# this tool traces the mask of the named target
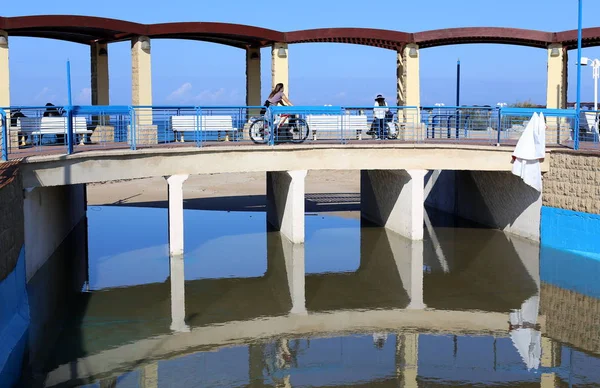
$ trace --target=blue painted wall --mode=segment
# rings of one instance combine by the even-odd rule
[[[24,248],[22,248],[20,254],[17,264],[12,272],[2,281],[0,281],[0,386],[5,387],[11,387],[17,382],[20,376],[23,357],[27,345],[28,331],[30,319],[28,301],[26,289],[25,260]]]
[[[542,207],[540,265],[541,281],[569,290],[600,299],[600,283],[598,279],[600,275],[600,215],[579,212],[548,207]]]
[[[542,210],[541,233],[541,244],[544,246],[567,251],[591,257],[600,260],[600,215],[579,212],[548,207],[543,206]]]

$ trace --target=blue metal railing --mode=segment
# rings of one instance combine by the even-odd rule
[[[0,126],[2,139],[1,140],[2,153],[1,158],[2,156],[2,161],[8,161],[8,138],[9,134],[8,129],[8,124],[4,110],[0,110]]]
[[[465,142],[474,141],[492,144],[515,144],[533,113],[542,111],[547,119],[547,144],[574,147],[574,139],[580,139],[582,144],[598,146],[597,113],[583,111],[595,124],[588,129],[581,129],[575,125],[576,111],[572,109],[497,108],[483,107],[413,107],[393,106],[385,107],[363,106],[272,106],[267,109],[259,106],[91,106],[68,105],[64,106],[18,106],[0,109],[2,122],[2,159],[16,158],[23,154],[29,155],[48,152],[64,152],[68,154],[98,147],[139,149],[157,145],[179,146],[184,143],[198,147],[212,146],[223,141],[252,144],[256,143],[274,145],[286,142],[331,142],[343,145],[353,141],[390,140],[421,144],[429,139],[447,142]],[[18,111],[22,117],[9,117],[8,112]],[[377,109],[388,110],[385,114]]]

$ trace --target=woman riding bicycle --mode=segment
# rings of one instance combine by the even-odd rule
[[[287,97],[284,92],[284,83],[278,83],[273,89],[266,101],[265,101],[264,105],[267,109],[271,105],[278,105],[278,104],[286,106],[291,106],[293,105]],[[263,115],[266,113],[266,109],[264,107],[260,114]]]

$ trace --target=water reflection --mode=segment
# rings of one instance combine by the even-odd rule
[[[464,386],[477,385],[544,386],[544,381],[568,381],[572,376],[574,351],[543,335],[540,302],[539,246],[518,238],[429,215],[425,242],[413,242],[391,232],[351,218],[307,216],[306,244],[292,244],[278,233],[265,233],[265,214],[186,211],[186,257],[168,257],[165,210],[157,209],[132,209],[103,207],[89,211],[89,292],[81,293],[47,370],[46,386],[188,387],[193,386],[370,386]],[[593,369],[586,367],[580,382],[594,381]],[[579,365],[596,365],[597,359],[585,356]],[[569,357],[555,356],[569,350]],[[115,227],[114,219],[124,221]]]

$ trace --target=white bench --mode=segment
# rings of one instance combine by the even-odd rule
[[[337,139],[352,139],[360,139],[362,135],[368,131],[369,127],[366,115],[306,115],[306,121],[313,134],[313,140],[322,139]]]
[[[180,141],[184,142],[184,132],[193,132],[197,130],[208,132],[218,132],[218,136],[220,136],[220,132],[225,132],[226,136],[225,141],[229,140],[229,132],[237,132],[237,128],[233,127],[233,121],[231,116],[225,115],[210,115],[204,116],[184,115],[182,116],[171,116],[171,128],[175,134],[180,133]]]
[[[17,128],[20,134],[25,135],[35,135],[39,136],[44,135],[56,135],[67,134],[67,117],[21,117],[17,119]],[[75,135],[83,135],[92,133],[93,131],[88,129],[87,125],[87,121],[85,117],[77,116],[73,118],[73,131]],[[80,136],[80,144],[84,144],[84,136]]]

